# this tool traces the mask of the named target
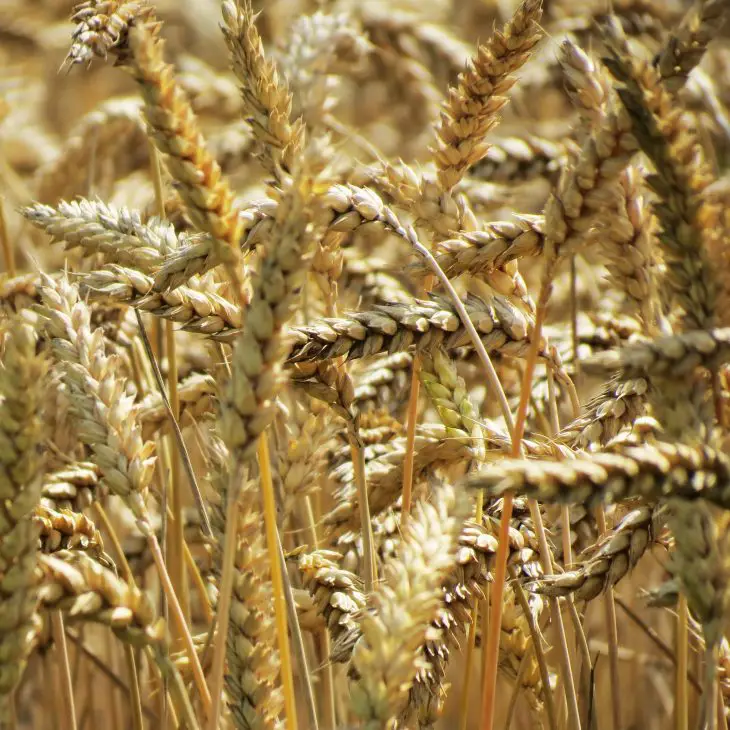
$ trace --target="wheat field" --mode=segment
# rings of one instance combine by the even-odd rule
[[[15,730],[428,730],[727,730],[730,707],[730,25],[730,0],[84,0],[1,0],[0,22],[0,727]]]

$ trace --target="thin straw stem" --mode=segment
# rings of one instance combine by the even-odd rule
[[[278,535],[275,499],[271,469],[267,431],[259,437],[258,452],[267,547],[270,560],[273,595],[279,651],[281,660],[281,679],[285,703],[286,723],[287,730],[297,730],[297,719],[292,667],[287,624],[287,613],[281,565],[278,556]]]
[[[16,276],[16,271],[14,253],[14,248],[11,244],[7,228],[4,210],[4,202],[2,197],[0,197],[0,246],[2,249],[4,265],[5,269],[11,278]]]
[[[220,588],[216,618],[217,630],[215,641],[210,681],[210,686],[215,690],[212,694],[212,705],[209,717],[208,730],[215,730],[219,727],[223,693],[219,690],[223,685],[225,669],[225,660],[230,609],[232,600],[233,583],[235,570],[234,565],[237,546],[237,528],[239,502],[237,485],[232,478],[227,494],[226,519],[225,523],[226,527],[223,550]]]
[[[621,718],[621,704],[617,625],[616,614],[613,592],[613,588],[609,587],[606,591],[603,601],[604,602],[608,649],[611,692],[611,702],[614,730],[618,730],[622,727]],[[606,535],[607,529],[604,507],[599,507],[596,512],[598,529],[602,537]]]
[[[677,623],[676,646],[675,652],[677,659],[675,679],[675,730],[688,730],[689,718],[688,689],[687,684],[689,643],[688,608],[686,597],[680,592],[677,613]]]
[[[510,697],[506,713],[504,724],[504,730],[510,730],[517,702],[524,677],[529,666],[534,643],[531,636],[527,641],[527,645],[519,666],[518,671]]]
[[[143,730],[144,727],[143,722],[141,699],[138,680],[138,674],[133,649],[129,644],[125,644],[124,649],[125,659],[127,664],[129,677],[129,693],[134,730]]]
[[[491,601],[489,621],[489,630],[485,655],[484,683],[482,697],[481,724],[482,730],[493,730],[494,717],[501,623],[507,567],[507,545],[509,538],[510,525],[513,509],[513,496],[509,494],[504,497],[503,502],[498,541],[498,549],[493,583],[491,587]],[[503,552],[504,558],[500,559]]]
[[[65,713],[65,723],[67,730],[77,730],[77,724],[71,672],[69,661],[62,614],[60,610],[53,610],[51,613],[51,620],[54,639],[58,653],[58,663],[61,675],[61,688]]]
[[[473,608],[465,655],[465,668],[460,699],[459,730],[466,730],[468,719],[469,701],[469,695],[471,682],[473,671],[473,661],[476,639],[476,631],[479,614],[479,602],[476,601]],[[483,516],[484,496],[483,492],[479,492],[476,500],[475,517],[475,523],[481,524]]]
[[[401,504],[401,526],[406,527],[410,514],[413,488],[415,453],[415,439],[418,416],[418,408],[420,389],[420,381],[419,374],[421,367],[420,358],[416,357],[412,360],[410,391],[406,417],[406,449],[404,458],[402,499]]]
[[[540,637],[539,627],[531,610],[524,590],[519,581],[515,579],[514,584],[515,594],[529,628],[533,640],[533,644],[543,687],[543,697],[550,730],[558,730],[557,715],[550,680],[550,672],[546,657],[541,644],[536,638]]]
[[[481,724],[482,730],[493,730],[501,623],[503,606],[504,584],[506,577],[510,523],[513,510],[513,498],[511,494],[504,496],[498,541],[498,549],[495,558],[494,581],[492,588],[492,598],[488,639],[485,655],[484,687],[482,695]],[[520,399],[515,427],[511,430],[511,456],[516,459],[521,453],[521,444],[526,424],[527,410],[538,352],[540,339],[550,289],[544,286],[538,307],[521,387]]]
[[[702,723],[703,730],[717,730],[716,695],[716,670],[717,666],[716,647],[707,645],[705,649],[705,671],[702,704]]]
[[[168,490],[171,494],[170,505],[172,516],[167,543],[167,560],[173,584],[187,622],[191,621],[187,575],[185,566],[184,549],[185,544],[182,491],[179,456],[173,445],[174,435],[169,440],[169,452],[170,470],[168,476]],[[173,323],[168,321],[165,324],[166,345],[168,364],[168,382],[170,397],[171,414],[177,423],[179,419],[180,408],[178,390],[178,371],[176,357],[176,347]]]
[[[556,649],[558,655],[559,667],[567,704],[569,727],[573,730],[580,730],[580,717],[573,673],[571,663],[571,655],[567,642],[564,623],[558,599],[554,597],[548,597],[551,621],[555,627],[558,638]],[[540,508],[536,500],[529,500],[528,505],[538,539],[541,566],[545,574],[550,574],[554,572],[550,550]]]
[[[192,465],[178,422],[173,413],[166,391],[156,358],[139,311],[135,307],[135,312],[145,351],[152,368],[156,383],[164,406],[169,418],[183,462],[197,509],[200,516],[203,529],[207,537],[212,538],[213,534],[207,511]]]
[[[178,630],[183,638],[186,652],[192,668],[196,686],[201,697],[206,715],[210,714],[212,706],[211,696],[205,681],[205,677],[192,638],[164,563],[162,552],[158,541],[148,522],[139,521],[138,525],[142,533],[146,537],[151,554],[156,567],[174,620]]]
[[[280,568],[283,579],[284,592],[292,638],[300,670],[298,676],[303,687],[308,711],[311,730],[319,730],[319,726],[315,699],[304,644],[303,635],[299,624],[294,596],[286,569],[285,557],[278,533],[277,538]]]
[[[365,462],[363,449],[356,440],[354,434],[349,434],[351,456],[353,464],[355,480],[358,492],[359,508],[363,544],[364,562],[364,572],[363,579],[365,590],[368,594],[372,591],[376,579],[372,527],[366,481]]]
[[[412,501],[415,455],[415,440],[418,417],[418,406],[420,390],[420,378],[421,360],[417,353],[413,359],[411,369],[411,378],[409,399],[406,418],[406,448],[404,460],[403,483],[403,488],[401,506],[401,528],[405,529],[409,519]],[[422,292],[424,298],[431,291],[434,279],[433,275],[427,275]]]

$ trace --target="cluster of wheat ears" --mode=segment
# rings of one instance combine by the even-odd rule
[[[271,0],[85,0],[6,0],[0,4],[0,237],[0,727],[14,728],[375,730],[379,728],[727,729],[730,712],[730,306],[730,48],[723,30],[730,0],[522,0]]]

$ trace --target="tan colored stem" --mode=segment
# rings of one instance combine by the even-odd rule
[[[65,723],[67,730],[77,730],[77,724],[71,672],[69,663],[63,618],[60,610],[53,610],[51,613],[51,618],[54,640],[56,643],[58,654],[58,660],[61,676],[61,689],[63,698],[65,714]]]
[[[278,554],[278,530],[276,520],[276,509],[270,461],[267,432],[265,432],[259,437],[258,452],[267,547],[269,556],[278,642],[281,664],[281,678],[285,704],[286,727],[291,730],[297,730],[297,718],[292,665],[288,634],[286,605],[284,593],[283,577]]]
[[[688,730],[689,722],[688,688],[687,683],[689,642],[688,613],[687,598],[680,592],[677,614],[676,654],[677,658],[677,663],[675,679],[675,705],[674,709],[675,723],[675,730]]]
[[[16,276],[15,260],[14,255],[14,249],[9,237],[5,217],[3,199],[0,197],[0,247],[2,248],[4,264],[6,270],[11,278]]]
[[[169,575],[166,569],[161,549],[158,540],[148,524],[139,523],[140,528],[147,539],[148,545],[162,584],[163,589],[169,603],[172,615],[177,628],[184,640],[185,649],[193,671],[195,682],[203,704],[206,715],[210,713],[212,705],[211,696],[207,686],[201,664],[179,602],[176,595]]]
[[[237,546],[238,498],[238,490],[235,484],[230,484],[228,491],[228,503],[226,509],[226,528],[221,568],[222,572],[216,617],[218,628],[216,636],[210,682],[212,688],[219,688],[223,686],[229,617],[231,604],[235,569],[234,565]],[[209,716],[208,730],[217,730],[219,726],[223,692],[217,690],[213,693],[211,712]]]

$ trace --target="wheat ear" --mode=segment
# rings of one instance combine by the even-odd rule
[[[32,519],[32,509],[39,503],[43,462],[39,448],[43,434],[42,408],[46,383],[47,361],[36,353],[36,334],[31,326],[17,322],[6,339],[0,372],[0,407],[3,417],[0,427],[0,493],[4,506],[2,524],[0,528],[0,583],[2,627],[0,642],[2,649],[0,664],[0,714],[7,722],[8,700],[21,677],[39,629],[36,613],[37,595],[36,563],[38,548],[38,530]]]
[[[719,211],[716,205],[705,199],[704,192],[712,179],[694,133],[683,118],[672,97],[664,88],[656,71],[645,64],[637,64],[632,58],[619,29],[614,25],[607,24],[605,32],[609,54],[605,61],[619,83],[618,94],[631,120],[637,142],[652,161],[657,173],[646,179],[663,201],[654,208],[662,228],[659,240],[663,246],[667,267],[665,285],[672,297],[676,298],[684,310],[684,328],[700,329],[711,323],[715,306],[716,286],[705,248],[710,238],[717,235]]]
[[[442,190],[451,190],[470,167],[479,161],[488,149],[485,137],[498,121],[498,112],[507,102],[506,93],[515,82],[513,75],[527,60],[541,36],[539,21],[542,14],[542,0],[525,0],[500,32],[495,31],[492,37],[480,47],[467,68],[459,77],[456,88],[451,89],[436,130],[437,141],[433,151]]]
[[[458,497],[451,487],[444,485],[434,495],[433,503],[418,503],[406,529],[399,556],[386,566],[384,579],[372,593],[374,612],[363,615],[361,622],[362,637],[354,648],[352,666],[358,677],[351,690],[351,708],[366,728],[376,729],[386,726],[398,713],[419,667],[418,652],[425,640],[428,627],[438,610],[442,579],[453,564],[459,528],[468,511],[468,501]]]

